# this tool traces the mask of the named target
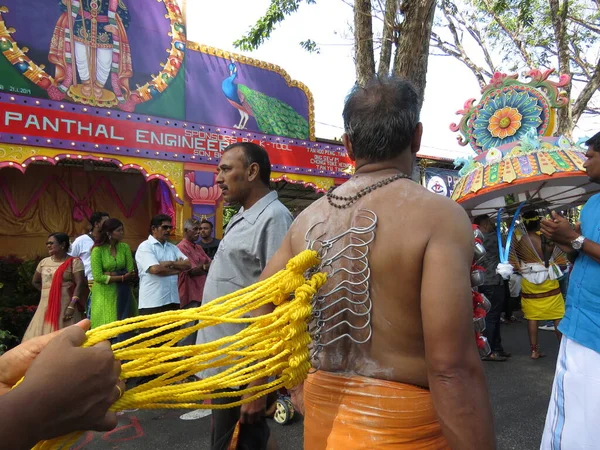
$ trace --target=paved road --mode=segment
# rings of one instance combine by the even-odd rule
[[[513,353],[513,357],[505,363],[486,362],[485,366],[494,410],[497,436],[500,450],[538,450],[550,393],[558,347],[558,343],[552,332],[540,331],[540,346],[549,354],[546,358],[536,361],[530,360],[527,333],[525,323],[514,323],[502,327],[505,348]],[[188,412],[179,410],[161,410],[157,411],[139,411],[122,415],[117,429],[107,434],[89,433],[72,450],[98,450],[111,449],[134,450],[203,450],[209,448],[210,417],[206,416],[195,420],[182,420],[181,416]],[[271,428],[282,450],[303,450],[303,431],[301,418],[299,417],[284,427],[271,421]]]

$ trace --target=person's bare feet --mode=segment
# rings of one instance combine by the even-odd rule
[[[87,82],[83,82],[82,88],[81,89],[81,93],[86,97],[91,97],[93,90],[90,82],[89,81]]]

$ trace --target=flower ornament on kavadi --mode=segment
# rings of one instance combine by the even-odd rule
[[[495,74],[488,85],[483,88],[481,100],[469,99],[458,113],[462,115],[461,122],[450,126],[451,130],[462,133],[457,139],[461,145],[471,144],[475,156],[460,159],[455,162],[462,166],[452,197],[473,216],[485,214],[491,215],[498,223],[497,230],[500,235],[502,221],[506,220],[508,232],[506,238],[498,236],[500,243],[507,242],[506,246],[499,249],[500,262],[499,273],[506,278],[513,271],[508,259],[512,231],[523,207],[540,210],[549,209],[563,210],[582,204],[600,188],[589,180],[584,167],[586,149],[572,143],[567,137],[553,135],[557,128],[556,110],[569,104],[567,94],[560,89],[569,83],[568,75],[561,75],[557,81],[548,80],[553,71],[531,70],[524,75],[531,80],[527,82],[518,81],[518,75]]]

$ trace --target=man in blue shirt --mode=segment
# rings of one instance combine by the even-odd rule
[[[581,213],[581,223],[572,228],[566,219],[553,212],[551,219],[543,220],[541,224],[542,233],[557,244],[572,257],[576,257],[569,283],[565,315],[559,326],[559,331],[563,333],[551,398],[541,445],[541,449],[569,449],[598,448],[597,423],[600,416],[600,325],[600,194],[596,194],[588,200]],[[600,183],[600,132],[586,142],[588,149],[586,155],[588,159],[584,165],[591,182]]]

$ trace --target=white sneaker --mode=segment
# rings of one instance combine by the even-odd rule
[[[125,415],[123,414],[128,413],[135,412],[139,410],[138,408],[134,409],[128,409],[117,412],[116,415],[118,416]]]
[[[553,325],[546,324],[542,326],[539,326],[538,328],[539,330],[550,331],[556,331],[555,326]]]

